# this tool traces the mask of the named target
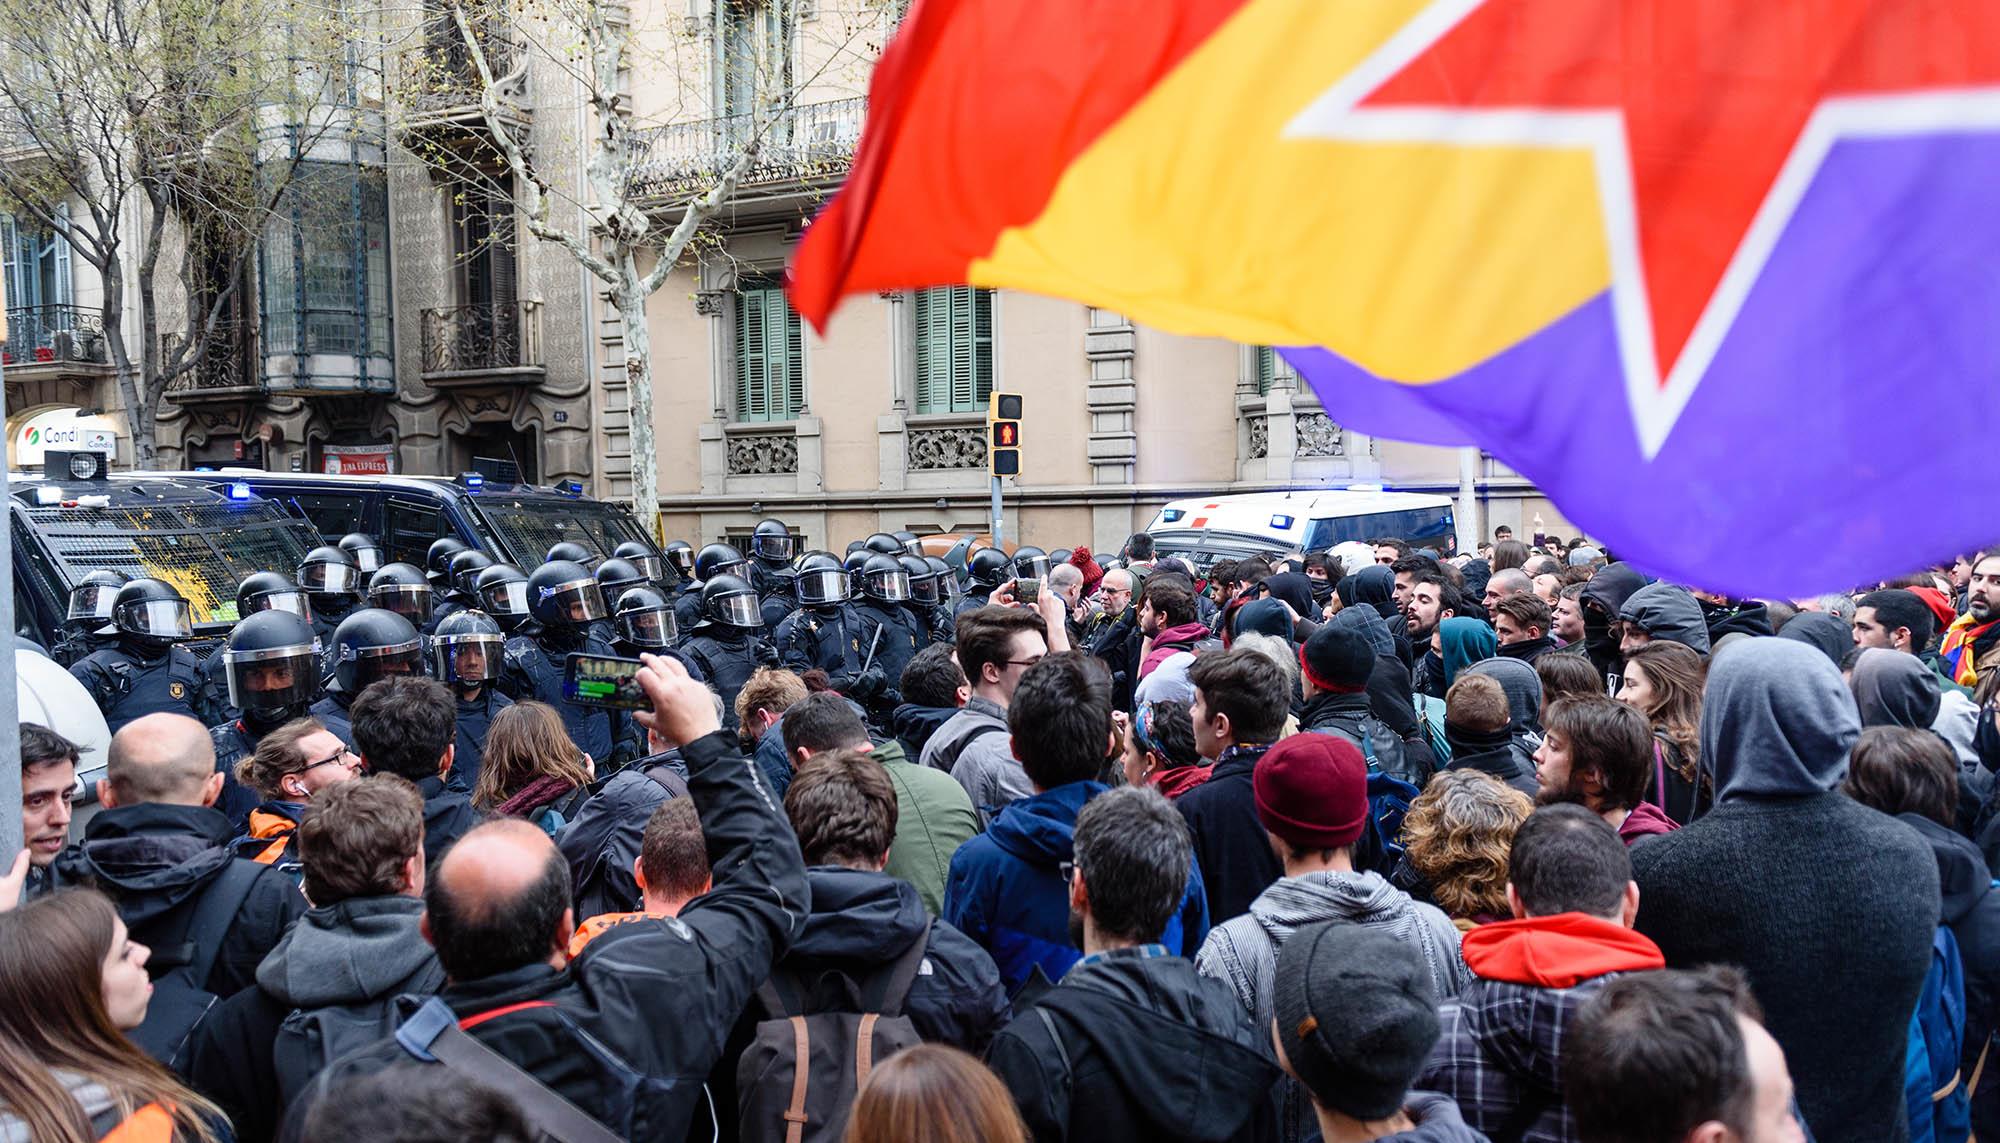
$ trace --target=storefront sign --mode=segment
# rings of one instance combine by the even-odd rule
[[[322,445],[323,473],[335,475],[388,475],[392,473],[394,448],[390,445],[346,446]]]
[[[34,414],[14,426],[8,439],[8,459],[16,469],[40,467],[46,450],[104,452],[116,459],[118,436],[114,424],[99,416],[80,416],[77,408],[56,408]]]

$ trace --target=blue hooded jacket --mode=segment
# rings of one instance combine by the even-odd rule
[[[1073,830],[1083,805],[1109,787],[1088,781],[1067,784],[1009,804],[994,820],[987,832],[968,840],[952,857],[943,906],[943,918],[989,952],[1010,995],[1017,994],[1038,966],[1053,983],[1084,955],[1069,936],[1069,892],[1058,871],[1058,864],[1072,859]],[[1210,926],[1199,864],[1191,859],[1189,879],[1178,914],[1169,922],[1160,942],[1176,955],[1191,957],[1199,950]]]

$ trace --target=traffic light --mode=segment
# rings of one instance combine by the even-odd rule
[[[989,471],[992,476],[1018,476],[1020,472],[1020,422],[1022,414],[1022,400],[1021,395],[995,392],[991,395],[988,414],[989,432]]]

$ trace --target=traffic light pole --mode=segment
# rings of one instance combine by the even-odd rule
[[[1003,546],[1002,482],[1000,476],[992,476],[991,481],[990,532],[993,547],[999,548]]]

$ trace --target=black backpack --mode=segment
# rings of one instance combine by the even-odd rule
[[[859,981],[835,971],[807,981],[779,967],[755,995],[762,1014],[736,1068],[740,1137],[787,1143],[834,1143],[840,1139],[857,1092],[875,1063],[922,1041],[903,1007],[922,966],[930,938],[929,928],[891,965]],[[813,1002],[831,992],[841,996],[833,1006]]]
[[[265,867],[245,860],[233,859],[192,904],[179,910],[184,918],[174,940],[159,940],[153,947],[152,964],[169,968],[154,981],[154,990],[143,1024],[127,1033],[129,1038],[160,1063],[183,1075],[193,1034],[220,998],[208,990],[208,982],[225,935]],[[195,937],[214,936],[201,945]]]
[[[444,985],[442,966],[434,966],[430,980],[407,996],[390,996],[367,1002],[292,1010],[282,1022],[273,1043],[273,1065],[280,1105],[289,1107],[328,1063],[354,1049],[392,1038],[401,1024],[415,1011],[420,997],[426,997]]]

